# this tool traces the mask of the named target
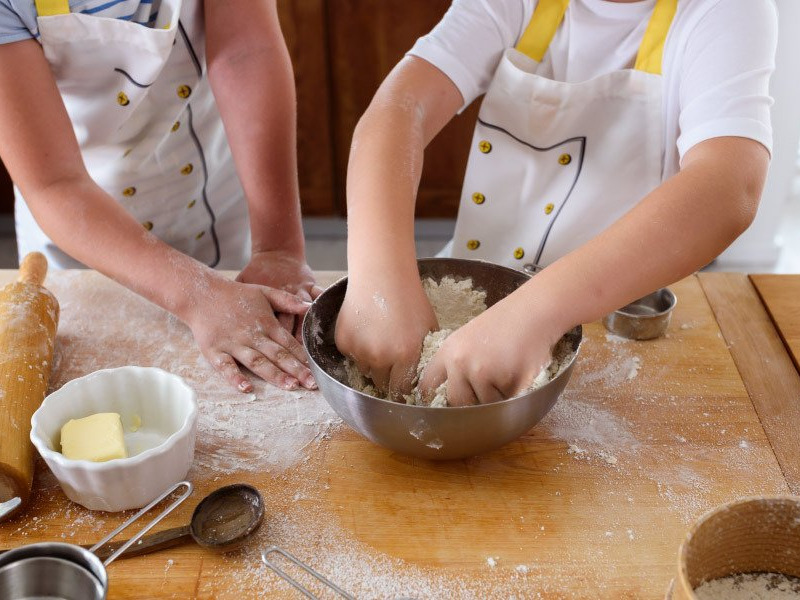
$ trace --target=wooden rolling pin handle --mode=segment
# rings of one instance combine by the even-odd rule
[[[21,263],[18,278],[18,282],[28,283],[36,285],[42,285],[46,276],[48,268],[48,264],[44,255],[39,252],[31,252],[25,256]]]

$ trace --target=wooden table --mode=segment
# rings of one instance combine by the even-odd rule
[[[796,367],[800,371],[800,275],[752,275],[750,278],[791,356]]]
[[[771,393],[793,394],[799,379],[779,336],[746,275],[696,275],[671,286],[679,299],[667,337],[643,343],[611,337],[599,323],[587,325],[578,363],[568,387],[550,414],[520,440],[485,456],[440,464],[399,456],[365,441],[340,422],[317,392],[285,392],[260,385],[253,396],[230,391],[199,354],[186,327],[167,314],[93,272],[51,273],[47,283],[63,305],[52,388],[95,369],[129,364],[156,365],[181,375],[197,390],[201,411],[195,464],[189,475],[197,487],[194,496],[159,528],[185,523],[201,496],[224,484],[243,481],[261,489],[268,513],[257,540],[236,554],[222,556],[188,545],[110,565],[111,598],[230,598],[299,597],[261,564],[261,550],[275,543],[305,559],[358,598],[509,598],[662,598],[674,573],[678,547],[691,523],[706,510],[736,498],[756,494],[786,494],[800,491],[800,454],[796,440],[800,425],[796,396],[773,399]],[[3,547],[45,540],[93,542],[121,521],[121,515],[93,513],[67,501],[41,461],[35,483],[35,500],[25,515],[0,526]],[[320,280],[329,284],[338,274],[320,273]]]

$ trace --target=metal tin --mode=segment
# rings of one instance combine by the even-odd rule
[[[662,288],[621,308],[606,316],[603,321],[606,328],[616,335],[630,339],[639,340],[653,339],[664,335],[669,325],[671,318],[671,314],[677,303],[676,295],[667,288]]]

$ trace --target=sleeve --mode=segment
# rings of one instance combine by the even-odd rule
[[[525,20],[526,9],[522,0],[454,0],[450,8],[436,27],[428,34],[420,38],[408,53],[423,59],[432,64],[448,76],[460,91],[464,101],[463,109],[486,91],[504,51],[515,44],[524,29]]]
[[[36,15],[33,0],[24,4],[24,8],[25,14],[20,14],[14,0],[0,0],[0,44],[3,44],[28,39],[35,37],[32,31],[29,27],[32,22],[35,32]]]
[[[707,139],[725,136],[735,136],[749,138],[759,142],[772,152],[772,132],[770,118],[772,99],[769,94],[769,79],[773,71],[777,41],[777,14],[772,0],[721,0],[699,20],[688,38],[680,85],[680,134],[677,144],[681,159],[690,148]]]

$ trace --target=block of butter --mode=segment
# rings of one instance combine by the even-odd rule
[[[61,443],[62,453],[66,458],[78,460],[87,460],[97,462],[102,462],[114,459],[127,457],[127,453],[125,448],[121,418],[118,413],[98,413],[84,418],[71,420],[64,425],[61,430]]]

